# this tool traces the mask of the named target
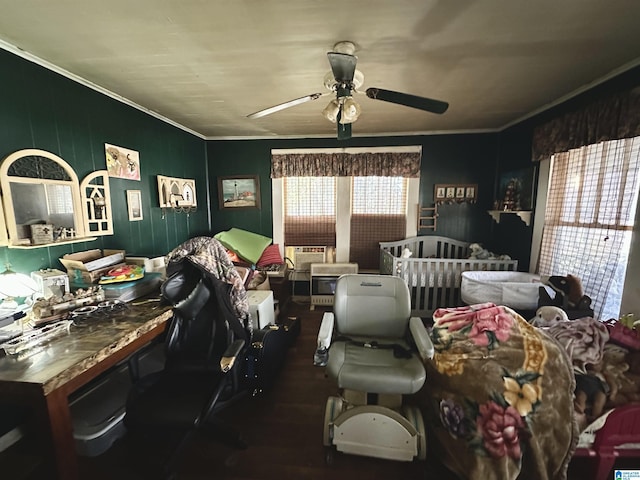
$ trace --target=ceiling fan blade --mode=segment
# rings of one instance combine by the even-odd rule
[[[402,105],[438,114],[444,113],[448,109],[449,103],[442,101],[388,90],[376,88],[367,88],[366,93],[367,97],[388,102]]]
[[[334,77],[338,83],[352,83],[356,69],[357,57],[349,54],[336,52],[328,52],[327,54]]]
[[[308,95],[279,104],[247,115],[247,118],[253,119],[262,117],[279,111],[288,108],[313,100],[317,99],[326,94],[324,93],[314,93],[309,95]]]

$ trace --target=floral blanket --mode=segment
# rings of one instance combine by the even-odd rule
[[[569,462],[576,446],[578,433],[573,411],[574,374],[567,354],[557,341],[529,323],[510,308],[491,304],[481,304],[467,307],[440,309],[435,312],[432,337],[436,352],[433,359],[427,362],[427,378],[421,399],[428,426],[428,445],[450,470],[463,478],[483,480],[530,479],[566,479]]]

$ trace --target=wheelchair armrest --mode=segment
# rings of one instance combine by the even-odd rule
[[[237,357],[245,345],[245,341],[241,339],[238,339],[228,346],[222,357],[220,361],[220,367],[222,372],[225,373],[229,372],[233,367],[235,363]]]
[[[434,354],[434,347],[430,337],[422,320],[420,317],[411,317],[409,324],[411,334],[416,344],[419,353],[422,359],[425,360],[432,358]]]
[[[319,366],[326,366],[328,355],[328,350],[331,344],[334,327],[334,314],[331,312],[325,312],[323,316],[317,339],[317,349],[314,355],[314,365]]]

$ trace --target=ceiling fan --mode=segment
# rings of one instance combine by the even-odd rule
[[[364,82],[364,75],[356,68],[357,58],[354,54],[355,50],[355,44],[349,41],[335,43],[333,51],[326,53],[332,70],[325,75],[324,84],[329,92],[314,93],[279,104],[247,115],[251,119],[259,118],[321,97],[332,93],[336,95],[323,110],[322,114],[330,121],[337,124],[338,139],[346,139],[351,138],[351,124],[356,121],[360,114],[360,106],[353,98],[352,93],[364,93],[358,90]],[[449,106],[447,102],[374,87],[370,87],[364,92],[368,98],[402,105],[438,114],[444,113]]]

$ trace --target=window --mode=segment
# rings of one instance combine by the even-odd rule
[[[351,200],[352,212],[350,222],[350,261],[358,264],[361,269],[379,269],[379,242],[396,240],[404,238],[406,227],[407,180],[401,177],[366,177],[352,177]]]
[[[286,177],[272,180],[274,204],[274,243],[282,243],[287,246],[300,245],[323,245],[336,247],[337,262],[356,262],[361,269],[379,269],[379,242],[399,239],[416,235],[416,223],[406,221],[417,213],[407,206],[418,203],[419,179],[408,179],[400,177]],[[281,218],[277,212],[282,212]]]
[[[584,292],[591,298],[595,316],[602,320],[619,317],[622,293],[640,185],[640,138],[615,140],[587,146],[554,155],[552,160],[538,271],[544,275],[577,275],[582,281]]]
[[[361,269],[377,269],[379,265],[379,242],[415,236],[417,232],[417,221],[418,211],[422,147],[418,146],[386,146],[330,149],[273,149],[271,166],[273,227],[273,242],[283,246],[306,245],[335,247],[335,260],[340,263],[357,262]]]
[[[284,179],[284,237],[285,245],[313,245],[336,246],[336,180],[332,177],[289,177]]]

